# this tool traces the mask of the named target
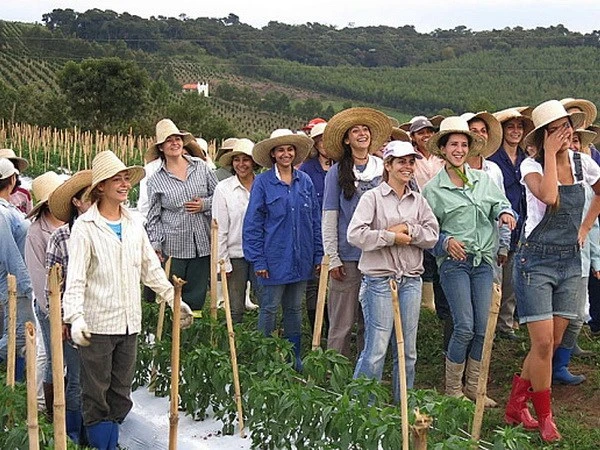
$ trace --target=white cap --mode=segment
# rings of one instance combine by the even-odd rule
[[[385,147],[383,151],[383,158],[384,160],[390,157],[403,157],[413,155],[418,159],[422,159],[422,156],[414,150],[413,146],[411,143],[403,141],[390,141]]]
[[[0,158],[0,180],[3,180],[8,178],[14,174],[19,174],[19,171],[18,171],[10,160],[5,158]]]

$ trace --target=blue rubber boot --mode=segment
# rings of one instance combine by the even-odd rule
[[[294,361],[294,368],[297,372],[301,373],[303,370],[303,366],[301,358],[301,334],[296,334],[298,335],[293,335],[286,338],[286,339],[293,344],[294,356],[295,360]]]
[[[585,381],[586,377],[583,375],[574,375],[569,372],[568,367],[571,357],[572,350],[566,348],[560,347],[556,349],[553,359],[552,384],[573,385],[578,385]]]
[[[83,424],[83,419],[81,410],[72,411],[67,409],[66,414],[66,431],[67,435],[72,442],[78,445],[82,444]]]
[[[114,422],[110,421],[101,421],[103,422],[96,423],[92,425],[87,426],[87,430],[88,440],[89,446],[95,449],[102,450],[108,450],[112,447],[109,447],[111,440],[111,436],[113,432],[113,426]]]
[[[15,360],[15,381],[18,382],[23,382],[25,379],[25,358],[20,356],[17,356]]]
[[[112,432],[111,435],[108,449],[111,450],[116,450],[118,446],[119,432],[119,423],[115,422],[113,422]]]

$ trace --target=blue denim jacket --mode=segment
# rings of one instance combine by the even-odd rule
[[[7,274],[14,274],[17,280],[17,291],[20,296],[27,295],[31,295],[32,289],[30,278],[24,260],[24,247],[29,223],[18,209],[5,200],[0,198],[0,299],[5,300],[8,298],[7,289]]]
[[[252,263],[255,271],[268,270],[269,279],[259,278],[263,285],[281,285],[312,279],[314,275],[314,267],[322,262],[323,251],[321,233],[321,210],[312,182],[307,174],[297,170],[293,170],[292,183],[288,185],[277,178],[274,167],[266,172],[257,176],[253,184],[243,226],[243,250],[245,259]]]

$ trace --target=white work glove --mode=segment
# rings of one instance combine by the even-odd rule
[[[193,319],[194,319],[192,311],[188,304],[182,301],[180,304],[180,327],[183,329],[189,328],[193,323]]]
[[[89,346],[90,344],[89,338],[92,336],[85,321],[81,315],[72,323],[71,328],[71,335],[73,342],[79,346]]]

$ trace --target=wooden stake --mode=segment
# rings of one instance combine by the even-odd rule
[[[210,285],[210,296],[211,300],[210,307],[210,315],[213,320],[217,320],[217,273],[218,251],[218,224],[215,218],[213,219],[211,225],[211,261],[210,278],[211,276]]]
[[[320,347],[321,336],[322,330],[326,295],[329,271],[330,257],[326,253],[323,257],[320,270],[316,311],[315,323],[313,332],[312,349],[313,351]]]
[[[432,418],[424,414],[420,414],[419,408],[415,408],[415,424],[411,427],[413,436],[413,442],[415,450],[427,450],[427,435],[428,431],[431,426],[432,422]]]
[[[17,300],[17,288],[16,277],[11,274],[7,274],[8,298],[8,312],[5,311],[5,320],[8,320],[7,360],[7,367],[6,382],[7,386],[14,388],[15,382],[15,369],[16,347],[16,324],[17,312],[16,308]]]
[[[162,339],[162,335],[164,323],[164,319],[166,306],[166,302],[164,300],[160,302],[156,336],[155,337],[155,345],[153,353],[153,365],[151,371],[150,383],[148,388],[150,392],[154,392],[155,388],[156,377],[157,371],[156,363],[157,351],[157,345]],[[171,257],[169,257],[166,262],[164,271],[168,279],[170,278]]]
[[[39,430],[38,417],[37,394],[36,365],[36,338],[34,325],[30,322],[26,322],[26,356],[27,378],[27,417],[29,444],[29,450],[39,450]]]
[[[498,316],[500,308],[501,296],[501,286],[494,282],[493,286],[492,297],[483,346],[483,350],[477,389],[476,400],[476,405],[471,436],[473,440],[478,441],[480,438],[484,411],[485,399],[487,392],[487,382],[491,357],[491,353]]]
[[[398,357],[398,369],[400,384],[400,397],[401,409],[402,431],[402,446],[403,450],[409,450],[409,430],[408,415],[407,386],[405,360],[404,342],[402,324],[396,280],[390,278],[390,285],[392,296],[392,301],[394,313],[394,325],[396,338]]]
[[[219,262],[221,270],[221,278],[223,293],[226,318],[228,333],[234,384],[235,397],[237,408],[238,419],[240,430],[240,437],[245,438],[244,423],[239,375],[235,342],[235,335],[233,327],[228,290],[228,283],[224,260],[220,260]]]
[[[64,371],[63,352],[62,329],[61,296],[60,288],[62,275],[62,267],[58,264],[56,264],[50,269],[48,277],[49,297],[49,309],[52,365],[52,374],[54,393],[53,413],[54,417],[53,423],[54,431],[55,449],[60,450],[66,449],[66,413],[64,383]]]
[[[170,420],[169,439],[169,450],[177,450],[177,435],[179,416],[178,405],[179,407],[179,381],[180,359],[180,338],[181,314],[180,307],[181,303],[182,287],[186,282],[173,274],[174,291],[172,330],[171,374]]]

